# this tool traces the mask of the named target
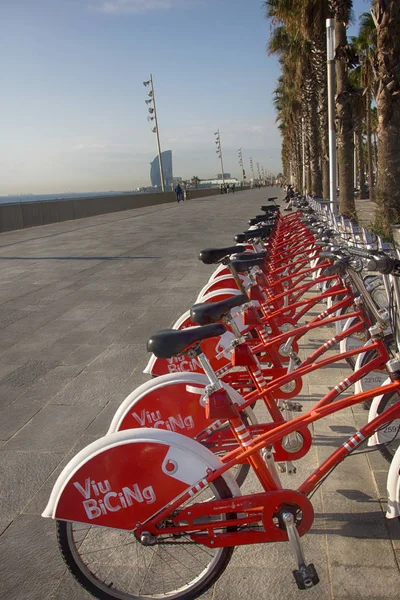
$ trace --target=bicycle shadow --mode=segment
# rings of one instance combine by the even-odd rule
[[[128,260],[151,259],[160,259],[164,257],[160,256],[61,256],[39,257],[32,257],[14,256],[8,257],[0,256],[0,260],[25,260],[29,261],[50,260],[83,260],[81,261],[91,260],[95,261],[100,260],[104,261],[109,260]]]
[[[324,513],[315,513],[315,519],[316,527],[311,527],[311,533],[318,535],[336,535],[359,539],[367,539],[400,540],[400,524],[398,520],[392,519],[386,519],[384,513],[380,509],[372,512]],[[379,504],[379,501],[365,494],[367,500],[362,498],[359,491],[355,490],[337,490],[338,493],[349,492],[360,495],[356,501],[363,502]]]

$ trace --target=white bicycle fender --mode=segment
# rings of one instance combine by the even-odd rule
[[[177,495],[179,491],[199,483],[199,490],[205,486],[204,479],[211,470],[215,470],[222,466],[220,459],[202,445],[187,437],[166,430],[150,429],[138,429],[118,432],[101,438],[80,451],[66,466],[57,479],[46,507],[42,514],[43,517],[82,522],[98,525],[130,530],[134,528],[136,521],[142,522],[155,514]],[[230,473],[226,473],[223,477],[234,496],[241,496],[240,490]],[[144,463],[142,458],[148,454],[152,467],[150,471]],[[139,462],[134,457],[140,457]]]
[[[227,274],[230,274],[229,269],[228,271],[226,265],[222,264],[219,264],[209,279],[210,282],[216,278],[220,276],[221,272],[226,271],[227,271]],[[253,248],[251,248],[247,247],[244,253],[249,254],[253,254],[254,252]],[[239,244],[237,245],[241,246],[243,245]]]
[[[199,396],[201,396],[203,391],[209,383],[207,376],[202,374],[185,372],[163,375],[146,382],[131,392],[118,408],[111,422],[107,435],[118,431],[121,424],[126,415],[130,412],[137,403],[150,392],[169,385],[173,385],[177,383],[186,384],[186,386],[196,386],[199,390],[203,389]],[[244,400],[240,393],[224,382],[221,382],[231,398],[236,404],[240,405],[244,403]],[[258,421],[252,409],[248,406],[245,410],[247,416],[252,424],[257,424]]]
[[[387,380],[387,371],[381,371],[376,369],[366,375],[360,380],[355,383],[355,393],[361,393],[369,390],[375,387],[379,387],[382,385],[384,385]],[[360,353],[357,358],[354,370],[355,372],[363,366],[363,362],[366,357],[365,353]],[[368,346],[372,344],[372,339],[369,339],[364,345],[368,350]]]
[[[195,303],[198,303],[203,301],[204,296],[215,291],[220,291],[217,289],[210,292],[209,291],[210,288],[217,283],[220,283],[226,280],[229,284],[233,278],[231,274],[227,275],[224,275],[207,282],[205,286],[202,288],[197,297]],[[247,288],[250,283],[248,278],[239,274],[239,276],[245,288]],[[226,287],[222,289],[227,289]]]
[[[368,422],[372,421],[378,414],[377,411],[380,401],[382,400],[383,394],[374,397],[369,410],[368,418]],[[379,444],[379,435],[377,431],[368,439],[368,446],[375,446]],[[386,385],[390,383],[390,378],[387,378],[382,385]]]
[[[224,289],[219,289],[208,292],[201,296],[199,295],[196,300],[196,304],[198,302],[207,302],[207,301],[217,297],[219,295],[227,295],[231,297],[232,296],[241,294],[243,293],[239,290],[235,288],[222,288]]]
[[[364,345],[365,341],[359,339],[353,336],[350,336],[340,341],[340,352],[342,353],[347,351],[351,349],[358,348]],[[355,325],[357,321],[357,317],[349,317],[345,322],[342,332],[350,328],[351,326]]]
[[[388,502],[386,516],[389,519],[400,517],[400,446],[396,452],[392,460],[389,471],[387,480]]]

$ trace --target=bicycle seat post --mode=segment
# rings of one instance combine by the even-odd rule
[[[203,352],[199,343],[194,346],[187,351],[187,356],[197,359],[199,362],[209,380],[213,390],[218,390],[223,388],[222,384],[215,373],[208,359]]]
[[[234,266],[232,265],[230,257],[228,256],[223,259],[222,263],[227,267],[235,281],[240,291],[245,294],[247,292],[246,291],[240,278]]]

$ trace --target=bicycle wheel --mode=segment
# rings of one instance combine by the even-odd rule
[[[145,546],[140,543],[132,532],[63,521],[57,521],[57,536],[63,558],[75,579],[88,591],[100,600],[132,600],[139,599],[154,600],[164,598],[171,600],[190,600],[202,594],[218,579],[225,569],[232,555],[234,547],[219,548],[211,549],[191,541],[188,535],[159,536],[155,546]],[[210,487],[203,490],[185,505],[212,499],[222,499],[232,497],[231,492],[223,478],[218,478]],[[221,515],[221,527],[226,516]],[[227,518],[235,518],[234,514]]]
[[[386,424],[379,432],[379,440],[382,444],[379,449],[383,457],[390,463],[392,460],[394,455],[400,444],[400,418]],[[396,393],[390,393],[384,395],[381,400],[377,409],[377,415],[381,414],[385,409],[400,401],[400,396]]]

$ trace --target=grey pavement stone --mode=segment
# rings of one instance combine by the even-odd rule
[[[0,587],[1,597],[8,600],[50,600],[52,593],[65,571],[65,567],[57,547],[54,522],[27,515],[20,515],[2,535],[1,540],[7,550],[0,563]]]
[[[76,405],[69,406],[52,404],[45,407],[40,411],[17,433],[4,445],[2,450],[12,451],[13,450],[35,452],[51,452],[55,450],[60,453],[68,451],[73,445],[76,439],[84,432],[87,427],[96,416],[99,410],[97,405],[92,406],[82,405],[77,409]]]
[[[6,407],[10,405],[14,400],[23,395],[25,390],[22,388],[14,388],[4,387],[0,386],[0,409],[2,410]]]
[[[28,450],[23,452],[9,451],[3,446],[0,452],[1,490],[1,496],[0,515],[3,522],[7,519],[11,522],[23,509],[28,502],[41,486],[43,481],[50,475],[60,462],[62,458],[61,454],[46,452],[32,452]]]
[[[69,572],[65,573],[55,589],[52,590],[51,595],[51,600],[71,600],[72,597],[75,600],[93,600],[93,596],[88,593],[84,588],[82,588],[74,578],[70,576]]]
[[[6,441],[16,433],[22,427],[42,408],[42,404],[40,402],[36,402],[30,398],[25,398],[25,400],[20,400],[14,407],[14,402],[8,407],[0,412],[0,439]]]
[[[111,421],[113,418],[121,403],[121,401],[113,401],[106,404],[93,422],[92,422],[86,430],[86,435],[94,436],[96,439],[106,434],[109,428]],[[122,399],[123,401],[128,394]],[[133,391],[133,387],[131,391]]]
[[[104,352],[87,367],[86,371],[87,373],[99,371],[121,376],[125,380],[138,366],[144,362],[145,349],[142,344],[114,343],[107,348]]]
[[[56,367],[59,364],[55,361],[32,360],[8,374],[0,380],[0,387],[9,387],[13,388],[18,387],[22,387],[33,384],[42,376]]]
[[[88,409],[90,414],[95,415],[109,401],[124,382],[120,375],[99,371],[83,371],[55,397],[51,401],[51,405],[70,407],[72,413],[78,413],[84,409]],[[127,379],[130,373],[126,374]]]
[[[348,565],[344,565],[333,569],[332,574],[332,586],[333,596],[335,599],[357,600],[361,598],[369,598],[372,600],[388,600],[394,598],[398,598],[399,589],[398,584],[398,578],[393,576],[393,569],[389,567],[378,567],[358,565],[356,566]]]
[[[85,434],[79,437],[71,449],[64,455],[62,459],[53,471],[46,477],[42,479],[41,485],[30,498],[28,503],[24,506],[23,513],[26,514],[40,516],[48,502],[52,489],[57,478],[66,465],[78,452],[98,438],[98,436],[93,436]]]

